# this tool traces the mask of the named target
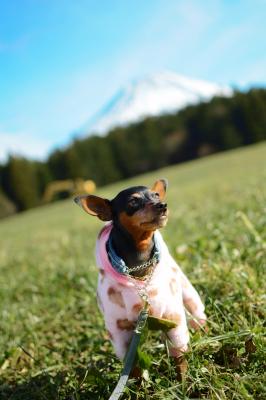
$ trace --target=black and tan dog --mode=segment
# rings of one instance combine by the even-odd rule
[[[96,256],[99,269],[99,277],[97,294],[99,307],[103,313],[107,330],[117,356],[122,360],[125,355],[139,313],[143,306],[143,302],[141,294],[146,293],[148,299],[150,315],[160,318],[165,318],[176,323],[176,327],[168,331],[170,354],[178,360],[187,349],[189,337],[185,312],[185,307],[192,316],[191,323],[195,326],[205,324],[206,318],[203,305],[197,292],[171,256],[165,243],[158,229],[166,226],[168,215],[167,205],[164,201],[167,185],[166,179],[157,180],[151,190],[143,186],[131,187],[120,192],[112,201],[91,195],[78,197],[74,200],[89,214],[97,217],[103,221],[109,221],[100,232],[96,245]]]

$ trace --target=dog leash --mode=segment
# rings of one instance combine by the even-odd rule
[[[128,277],[135,287],[140,297],[143,301],[144,305],[142,310],[140,311],[130,344],[124,360],[124,366],[122,371],[118,382],[109,399],[110,400],[118,400],[123,393],[125,387],[129,378],[129,375],[133,367],[136,357],[137,350],[141,337],[141,335],[144,329],[149,315],[148,311],[150,306],[147,291],[147,287],[149,284],[153,274],[156,265],[155,261],[145,281],[144,286],[142,283],[141,287],[127,272]]]
[[[143,331],[147,321],[148,315],[148,303],[146,303],[143,309],[140,313],[138,317],[137,323],[133,333],[133,336],[131,340],[130,345],[125,357],[123,370],[122,371],[118,382],[109,399],[110,400],[118,400],[123,393],[125,387],[129,378],[129,375],[135,362],[137,349],[140,341],[141,335]]]

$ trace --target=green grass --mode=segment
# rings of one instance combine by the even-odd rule
[[[105,196],[114,196],[120,189],[136,183],[150,185],[159,177],[167,177],[169,181],[168,201],[170,209],[170,220],[163,233],[172,253],[199,291],[206,304],[209,326],[208,333],[191,333],[191,348],[187,355],[189,370],[186,382],[182,385],[175,380],[174,369],[158,334],[149,335],[142,348],[152,357],[153,362],[145,379],[140,384],[131,379],[123,399],[265,399],[265,344],[263,336],[265,332],[265,301],[266,151],[265,143],[247,148],[221,154],[155,172],[104,188],[98,192]],[[100,221],[87,215],[70,201],[63,201],[3,220],[0,224],[0,399],[20,400],[84,399],[107,399],[115,385],[122,365],[116,360],[104,329],[103,322],[96,305],[95,291],[97,278],[94,257],[94,247],[97,233],[102,225]]]

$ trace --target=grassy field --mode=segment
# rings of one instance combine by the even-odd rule
[[[266,161],[266,145],[262,144],[168,168],[104,188],[98,194],[112,197],[121,189],[136,183],[150,185],[159,177],[166,177],[169,181],[168,202],[170,210],[169,224],[162,232],[174,257],[186,272],[205,300],[210,329],[207,334],[191,332],[191,348],[187,355],[189,370],[186,382],[181,385],[175,379],[174,369],[158,334],[150,334],[143,348],[154,360],[141,384],[131,379],[123,399],[266,399],[265,376],[265,311]],[[71,201],[63,201],[3,220],[0,224],[0,399],[20,400],[87,399],[107,399],[115,385],[122,367],[113,354],[105,332],[102,319],[97,309],[95,291],[97,277],[94,256],[94,246],[97,233],[102,225],[100,221],[87,215]]]

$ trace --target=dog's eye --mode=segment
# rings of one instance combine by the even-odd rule
[[[139,205],[140,199],[138,198],[131,198],[128,203],[129,206],[131,207],[135,207]]]

